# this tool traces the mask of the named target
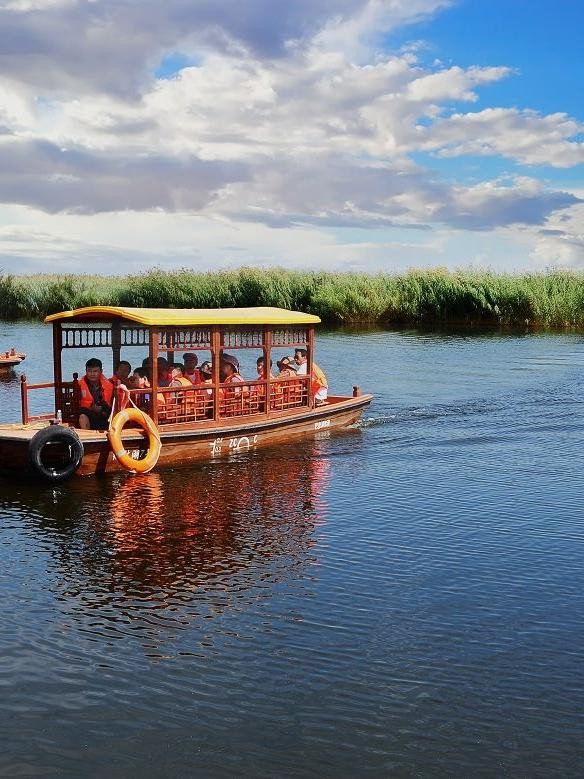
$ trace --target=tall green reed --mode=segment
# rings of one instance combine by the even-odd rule
[[[398,274],[337,273],[313,271],[291,271],[280,268],[260,269],[244,268],[204,273],[183,269],[170,272],[154,269],[144,274],[119,277],[68,275],[17,276],[0,272],[0,318],[6,320],[25,318],[39,319],[58,311],[92,305],[114,305],[150,307],[203,308],[261,306],[275,306],[314,313],[328,324],[444,324],[451,323],[484,324],[549,328],[584,328],[584,274],[565,271],[542,273],[504,274],[475,270],[448,271],[444,269],[416,270]]]

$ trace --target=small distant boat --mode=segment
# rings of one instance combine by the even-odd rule
[[[17,352],[13,346],[9,351],[0,352],[0,368],[8,368],[13,367],[19,364],[26,359],[26,353]]]

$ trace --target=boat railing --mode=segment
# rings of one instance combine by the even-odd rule
[[[61,412],[62,421],[76,425],[78,420],[79,402],[80,392],[77,373],[74,373],[72,382],[61,382],[58,395],[56,391],[57,385],[53,382],[36,383],[32,384],[28,383],[26,375],[21,375],[21,416],[23,424],[28,424],[32,422],[52,419],[56,417],[57,410]],[[29,393],[41,390],[52,390],[52,394],[54,407],[51,411],[38,414],[31,414]]]
[[[197,422],[213,418],[217,386],[209,384],[202,384],[189,387],[159,387],[157,391],[158,420],[161,425],[188,422]],[[265,413],[268,406],[266,402],[267,384],[264,380],[258,380],[219,385],[219,397],[218,408],[219,418],[245,417]],[[306,376],[290,379],[275,379],[269,383],[269,411],[275,412],[308,406],[308,380]],[[132,390],[130,394],[140,393],[143,397],[149,392],[145,390]],[[136,404],[140,407],[140,400],[135,400]],[[144,399],[141,408],[146,406]]]
[[[247,381],[238,384],[219,384],[218,411],[220,419],[251,416],[259,414],[280,412],[305,407],[309,405],[308,376],[286,379],[275,378],[268,384],[265,380]],[[78,426],[80,388],[76,372],[71,382],[62,382],[58,385],[53,382],[29,384],[25,375],[21,376],[21,415],[23,424],[55,418],[59,410],[63,422]],[[157,392],[157,402],[158,420],[161,425],[198,422],[214,418],[216,385],[201,384],[188,387],[158,387]],[[50,412],[31,414],[30,394],[41,390],[52,390],[54,408]],[[130,389],[130,397],[138,407],[147,412],[151,410],[152,388]],[[269,403],[265,402],[269,391]]]

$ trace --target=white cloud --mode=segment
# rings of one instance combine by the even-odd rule
[[[580,270],[584,269],[584,233],[573,235],[562,231],[557,234],[549,233],[542,233],[536,240],[530,255],[537,265],[544,268],[557,267],[569,267]]]
[[[419,21],[451,5],[455,0],[410,0],[406,3],[402,0],[367,0],[367,2],[356,4],[351,14],[334,14],[330,20],[314,38],[317,47],[327,50],[350,52],[357,60],[364,52],[364,45],[390,30]]]
[[[438,207],[435,216],[439,221],[460,228],[481,230],[516,224],[533,225],[542,225],[553,214],[578,203],[578,198],[570,192],[549,191],[537,180],[525,176],[508,182],[490,181],[470,187],[454,187],[450,193],[450,200]]]
[[[466,70],[454,65],[454,67],[423,75],[413,80],[408,86],[407,97],[413,101],[425,103],[436,103],[449,100],[462,101],[475,101],[478,97],[472,89],[476,86],[496,81],[509,75],[511,69],[504,67],[490,67],[486,68],[472,67]]]
[[[138,94],[144,85],[147,68],[169,51],[222,52],[248,53],[260,59],[284,58],[291,49],[300,50],[321,33],[346,40],[347,34],[354,40],[375,30],[379,32],[416,20],[448,4],[445,0],[297,0],[289,3],[270,0],[249,0],[235,4],[230,0],[168,0],[162,3],[157,0],[102,0],[98,2],[34,0],[12,0],[0,7],[0,46],[4,75],[64,95],[73,96],[82,90],[129,96]]]
[[[455,114],[426,128],[419,128],[417,145],[420,149],[435,151],[445,158],[464,154],[485,155],[500,155],[528,165],[549,165],[560,168],[570,167],[584,162],[584,143],[572,139],[584,132],[584,125],[573,120],[564,113],[557,113],[543,116],[534,111],[496,108],[475,113]]]
[[[25,12],[47,10],[54,10],[60,7],[73,6],[76,0],[3,0],[0,4],[0,11],[13,11],[22,13]]]
[[[584,270],[584,189],[575,191],[581,202],[548,219],[545,228],[536,231],[533,243],[530,249],[530,257],[538,266],[561,266],[574,268],[580,270]]]

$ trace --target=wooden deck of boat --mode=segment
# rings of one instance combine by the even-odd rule
[[[8,423],[0,424],[0,440],[28,441],[41,429],[48,426],[48,420],[40,420],[28,424],[16,423]],[[96,437],[105,439],[106,434],[95,431],[88,431],[75,428],[76,431],[82,441],[96,440]]]

